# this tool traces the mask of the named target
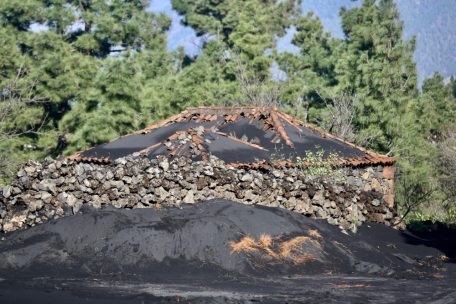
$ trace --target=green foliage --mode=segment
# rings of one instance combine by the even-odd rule
[[[143,89],[147,81],[169,73],[173,64],[172,56],[166,52],[166,31],[170,25],[170,18],[146,11],[149,1],[142,0],[126,1],[118,0],[112,1],[96,0],[92,1],[60,0],[45,1],[39,0],[1,1],[0,6],[0,87],[4,90],[14,84],[14,93],[3,101],[18,99],[24,103],[20,111],[11,114],[9,119],[1,121],[3,130],[14,130],[14,141],[8,145],[10,159],[20,155],[33,158],[45,155],[58,155],[68,145],[66,153],[111,139],[141,125],[141,120],[136,119],[144,110],[141,104]],[[42,30],[34,31],[32,26],[40,26]],[[31,153],[27,150],[38,151],[43,153]],[[138,75],[139,65],[143,72]],[[56,140],[67,137],[68,141]],[[27,99],[22,96],[26,91]]]
[[[455,120],[456,114],[456,99],[453,93],[453,87],[451,82],[445,84],[445,78],[438,73],[435,73],[432,77],[425,80],[423,84],[420,100],[421,106],[419,116],[422,119],[421,124],[425,133],[438,137],[443,129],[451,122]]]
[[[306,174],[312,176],[325,177],[329,177],[333,178],[337,181],[342,181],[343,177],[342,172],[337,166],[337,160],[340,159],[337,153],[332,153],[327,154],[323,149],[320,149],[316,152],[306,151],[305,157],[297,157],[296,162],[299,168]]]
[[[357,217],[353,217],[352,219],[352,223],[350,229],[353,234],[356,234],[358,231],[358,226],[360,225],[359,221]]]
[[[452,94],[451,83],[445,84],[443,79],[438,73],[424,82],[422,94],[411,103],[402,118],[400,134],[395,140],[397,149],[395,155],[398,159],[398,164],[403,174],[399,176],[396,188],[397,201],[400,209],[408,210],[411,205],[415,211],[434,218],[445,219],[451,205],[456,205],[455,201],[450,189],[455,188],[450,184],[454,179],[453,173],[456,160],[451,140],[454,128],[450,128],[454,120],[454,112],[456,100]],[[450,137],[446,140],[444,134],[450,131]]]
[[[295,46],[299,47],[300,53],[296,54],[286,52],[282,54],[276,54],[276,59],[280,67],[286,74],[289,80],[285,85],[284,92],[282,96],[282,102],[295,108],[297,104],[303,104],[306,114],[305,119],[314,123],[320,123],[322,116],[322,112],[326,106],[320,95],[320,92],[335,84],[335,71],[334,71],[336,59],[333,55],[337,52],[337,49],[343,47],[342,43],[338,40],[331,38],[329,33],[323,31],[323,26],[318,17],[314,17],[312,13],[310,13],[297,19],[296,24],[296,31],[292,41]]]
[[[437,145],[438,154],[437,155],[437,172],[439,188],[444,198],[444,202],[443,207],[446,209],[456,208],[456,124],[454,123],[450,125],[442,132],[441,137]]]
[[[451,225],[456,225],[456,208],[451,208],[448,212],[444,214],[439,216],[434,214],[429,214],[418,211],[412,213],[408,218],[408,224],[413,226],[414,230],[419,230],[427,228],[423,223],[424,222],[430,221],[434,223],[439,222],[445,223]]]
[[[47,142],[54,134],[48,131],[41,134],[42,130],[47,130],[46,122],[44,118],[45,114],[42,109],[30,105],[35,99],[33,92],[33,88],[24,88],[20,73],[14,78],[3,82],[4,86],[0,94],[0,183],[6,182],[16,171],[19,165],[31,158],[42,157],[53,152],[43,148],[47,146]],[[21,150],[21,154],[16,152]]]
[[[269,49],[273,49],[276,45],[276,36],[283,36],[295,17],[300,13],[300,0],[287,0],[283,1],[271,0],[234,0],[230,1],[178,0],[172,0],[173,8],[184,17],[183,23],[194,28],[199,36],[208,35],[212,36],[229,48],[240,52],[243,61],[250,62],[255,72],[266,78],[271,64],[271,59],[264,53]]]
[[[239,99],[240,95],[238,85],[235,80],[234,68],[226,57],[227,51],[226,47],[218,41],[209,41],[205,46],[202,54],[195,59],[190,65],[184,67],[176,77],[173,84],[173,91],[170,95],[169,105],[175,110],[179,111],[191,106],[214,105],[214,104],[225,105],[231,105]]]
[[[445,220],[443,221],[450,224],[456,224],[456,208],[451,208],[453,209],[450,209]]]
[[[341,11],[343,29],[347,39],[347,47],[336,66],[338,85],[346,90],[353,90],[366,97],[358,106],[358,111],[355,122],[360,133],[366,133],[373,136],[370,147],[386,152],[390,151],[394,144],[393,139],[401,135],[398,131],[403,116],[409,104],[418,94],[417,85],[417,76],[413,54],[415,47],[414,40],[408,41],[403,41],[403,24],[400,20],[398,10],[393,0],[383,0],[377,1],[367,0],[358,8]]]

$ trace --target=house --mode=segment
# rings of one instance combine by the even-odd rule
[[[270,166],[296,166],[297,158],[304,159],[309,152],[315,154],[322,150],[324,159],[332,155],[331,161],[341,167],[356,168],[375,168],[382,171],[383,177],[388,183],[387,189],[382,189],[386,201],[391,207],[394,202],[394,167],[395,159],[360,147],[303,122],[272,107],[244,107],[202,107],[190,108],[177,115],[136,132],[121,137],[108,143],[97,146],[72,156],[72,160],[100,163],[108,163],[120,158],[137,153],[143,154],[152,159],[162,154],[171,157],[187,156],[194,160],[207,160],[210,154],[237,168],[264,168]],[[366,188],[372,187],[380,191],[378,180],[374,180],[373,185],[366,185]]]
[[[231,200],[246,204],[258,204],[273,207],[282,207],[307,216],[324,219],[347,230],[366,221],[374,221],[395,226],[399,220],[394,208],[394,158],[369,151],[305,123],[278,110],[274,107],[199,107],[188,109],[179,114],[143,129],[75,154],[68,158],[28,163],[19,171],[15,180],[0,193],[0,211],[4,213],[0,223],[0,230],[11,231],[40,223],[49,219],[77,213],[85,205],[99,208],[105,205],[112,205],[118,208],[179,207],[183,204],[219,198]],[[328,173],[309,169],[330,164]]]

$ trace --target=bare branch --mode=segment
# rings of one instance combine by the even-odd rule
[[[456,207],[456,126],[454,125],[448,128],[443,134],[443,139],[438,144],[438,166],[440,173],[439,183],[442,190],[447,196],[447,204],[451,205]]]
[[[413,211],[418,210],[421,205],[425,202],[429,200],[435,191],[435,189],[431,187],[425,187],[422,183],[414,181],[413,178],[409,178],[406,172],[400,169],[397,174],[396,178],[398,191],[396,192],[397,196],[397,200],[401,202],[401,206],[398,206],[402,212],[401,220],[394,225],[397,225],[405,220],[408,214]]]
[[[236,67],[235,71],[236,79],[239,81],[242,94],[244,97],[245,101],[252,105],[259,106],[279,106],[279,101],[280,90],[278,84],[268,79],[263,79],[253,73],[253,69],[249,69],[249,65],[242,61],[239,54],[235,52],[230,52],[230,60],[234,62]]]
[[[356,110],[361,96],[345,91],[339,92],[340,93],[328,92],[324,95],[329,95],[329,100],[317,90],[317,93],[321,99],[325,102],[327,110],[327,114],[323,122],[323,127],[332,133],[348,141],[356,141],[357,139],[356,132],[354,124],[354,120],[356,116]],[[366,142],[370,139],[366,138],[362,142]]]
[[[27,107],[36,104],[49,102],[45,99],[34,95],[36,85],[36,81],[28,84],[24,87],[21,83],[27,71],[21,65],[17,70],[15,77],[10,80],[4,87],[0,88],[0,140],[2,144],[0,154],[0,180],[12,175],[16,169],[18,164],[16,159],[11,151],[10,140],[26,135],[35,134],[39,134],[47,119],[47,114],[38,123],[30,123],[27,125],[18,125],[15,119],[25,111]]]

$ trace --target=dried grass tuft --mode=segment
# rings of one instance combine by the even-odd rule
[[[307,252],[303,249],[303,245],[307,243],[312,245],[312,246],[320,248],[320,244],[317,241],[313,240],[306,236],[300,236],[284,242],[280,245],[280,256],[284,259],[292,260],[291,261],[296,264],[302,264],[311,261],[318,259],[313,255]]]
[[[272,237],[270,235],[266,235],[264,234],[260,236],[260,242],[262,246],[267,247],[271,246],[272,244]]]
[[[274,239],[268,235],[261,235],[258,241],[249,236],[245,236],[238,242],[230,241],[230,246],[233,252],[239,253],[242,252],[249,254],[256,254],[263,258],[271,259],[276,262],[281,262],[288,261],[297,264],[301,264],[312,261],[317,260],[316,256],[306,251],[304,246],[310,246],[321,250],[321,244],[316,240],[312,239],[308,236],[298,236],[289,240],[283,241],[278,241],[274,242]]]
[[[280,256],[283,257],[288,257],[291,255],[292,251],[296,250],[305,242],[309,240],[309,237],[305,236],[299,236],[287,241],[282,242],[280,246]]]
[[[308,235],[313,237],[316,238],[321,239],[322,237],[322,235],[316,230],[308,230]]]
[[[252,252],[256,250],[257,250],[256,242],[253,238],[249,236],[245,236],[238,242],[231,241],[230,244],[232,251],[237,253],[242,252]]]

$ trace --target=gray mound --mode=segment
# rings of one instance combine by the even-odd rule
[[[425,256],[440,256],[440,251],[420,245],[412,245],[407,239],[412,237],[382,225],[368,225],[357,235],[347,235],[323,221],[318,221],[281,209],[246,205],[224,200],[213,200],[191,205],[187,205],[180,209],[115,209],[87,210],[83,213],[53,221],[27,230],[10,233],[0,243],[0,271],[7,276],[39,275],[66,276],[113,276],[151,278],[163,281],[187,277],[191,278],[230,275],[241,276],[286,274],[339,273],[358,273],[382,275],[413,275],[436,272],[431,265],[427,269],[422,260]],[[376,234],[382,236],[381,242],[369,237],[369,230],[375,230]]]

